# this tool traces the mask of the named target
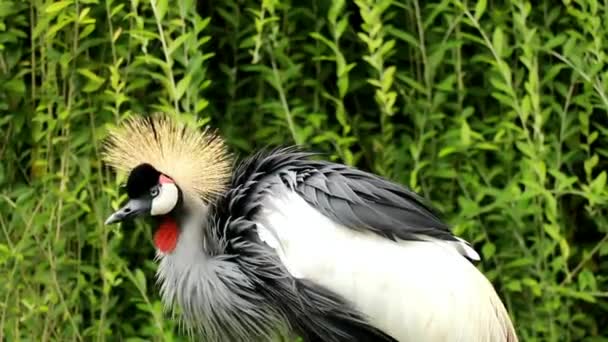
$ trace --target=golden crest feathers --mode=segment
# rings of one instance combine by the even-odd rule
[[[104,145],[103,160],[119,171],[129,172],[135,167],[143,163],[148,163],[162,173],[172,178],[182,190],[197,195],[207,201],[213,196],[221,194],[225,190],[231,174],[232,160],[222,139],[217,135],[206,130],[202,131],[176,119],[163,114],[157,114],[150,117],[130,117],[116,129],[112,129]]]

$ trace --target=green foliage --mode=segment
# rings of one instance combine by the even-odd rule
[[[196,4],[194,0],[0,0],[0,279],[0,340],[109,341],[184,341],[175,322],[163,314],[154,277],[150,228],[141,225],[118,228],[103,226],[104,218],[119,204],[118,182],[100,162],[99,150],[107,127],[134,113],[161,111],[183,115],[202,125],[217,127],[239,155],[263,146],[296,143],[327,153],[327,158],[374,171],[415,189],[433,202],[460,235],[473,243],[484,259],[479,266],[498,289],[513,316],[522,341],[608,341],[608,235],[606,171],[608,167],[608,81],[607,3],[594,0],[552,1],[378,0],[332,1],[228,0]]]

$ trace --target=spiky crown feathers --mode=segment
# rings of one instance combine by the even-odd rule
[[[204,200],[209,200],[225,191],[231,173],[232,159],[222,139],[217,135],[207,130],[201,131],[174,118],[163,114],[157,114],[150,117],[132,117],[127,119],[117,128],[110,130],[110,134],[104,143],[103,160],[117,170],[128,172],[142,163],[148,163],[162,173],[172,178],[182,190],[198,196]]]

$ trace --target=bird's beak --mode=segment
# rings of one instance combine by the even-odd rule
[[[131,199],[121,208],[109,216],[105,222],[106,226],[107,225],[115,223],[147,213],[149,213],[151,208],[151,203],[150,199],[134,198],[136,199]]]

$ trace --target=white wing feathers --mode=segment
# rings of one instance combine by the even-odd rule
[[[275,249],[288,270],[294,277],[308,279],[340,295],[351,302],[371,323],[400,341],[501,342],[513,342],[517,341],[506,310],[490,283],[463,255],[478,260],[479,256],[464,240],[446,241],[428,238],[423,241],[392,241],[371,232],[359,231],[341,226],[319,212],[296,193],[285,187],[281,192],[274,191],[263,199],[262,209],[256,217],[260,238]]]

